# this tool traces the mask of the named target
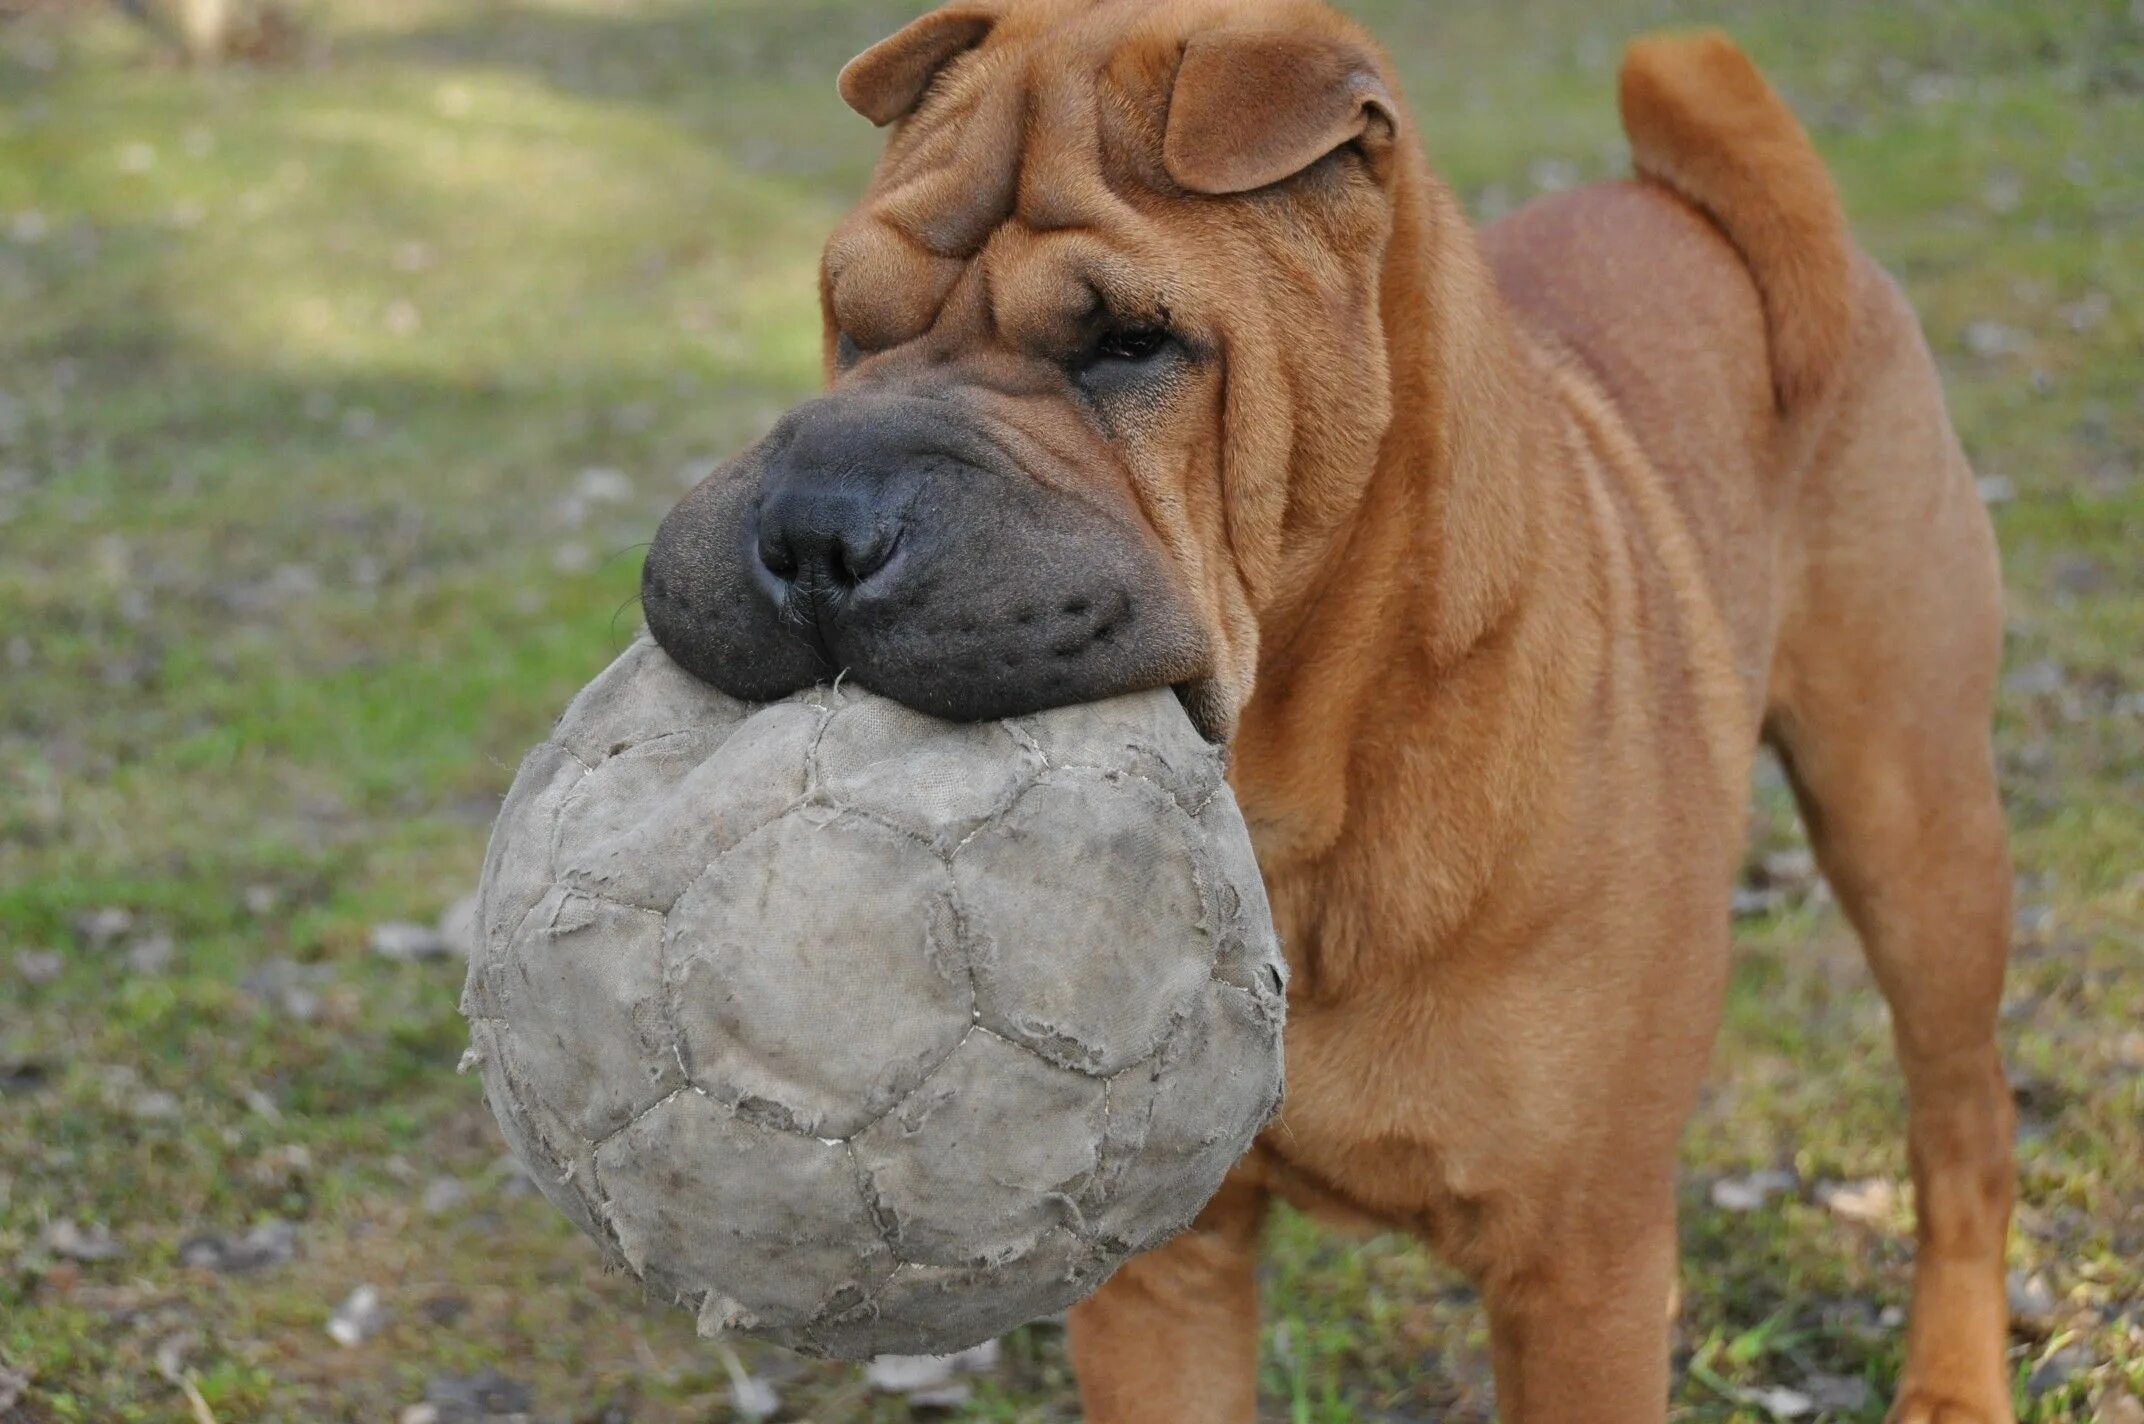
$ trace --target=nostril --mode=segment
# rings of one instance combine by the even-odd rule
[[[763,532],[756,543],[758,557],[763,567],[783,581],[793,581],[798,571],[798,561],[787,540]]]
[[[879,531],[870,536],[853,542],[846,538],[837,541],[833,552],[834,574],[844,585],[852,587],[868,580],[890,562],[900,541],[901,529],[897,527],[890,531]]]

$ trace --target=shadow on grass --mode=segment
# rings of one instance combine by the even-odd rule
[[[833,79],[846,61],[929,7],[878,0],[855,3],[785,3],[781,0],[722,0],[718,3],[676,3],[624,13],[492,5],[410,32],[352,40],[338,47],[338,62],[414,64],[450,71],[506,70],[578,99],[646,106],[688,130],[750,172],[776,175],[832,201],[845,201],[861,186],[878,143],[870,126],[836,99]]]

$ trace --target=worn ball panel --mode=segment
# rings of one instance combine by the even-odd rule
[[[718,742],[756,710],[683,671],[649,639],[637,641],[573,698],[548,739],[591,768],[623,750],[681,731],[710,736]]]
[[[1191,823],[1170,797],[1146,780],[1081,769],[1052,771],[959,852],[953,866],[974,948],[978,1011],[985,1026],[1066,1067],[1097,1075],[1109,1075],[1154,1052],[1212,975],[1214,945],[1201,899]]]
[[[1104,1084],[1059,1068],[979,1027],[926,1084],[856,1138],[854,1147],[881,1232],[904,1262],[951,1267],[993,1267],[1026,1255],[1052,1230],[1077,1218],[1076,1200],[1096,1168],[1105,1115]]]
[[[836,1301],[869,1298],[896,1265],[871,1221],[846,1147],[756,1124],[690,1087],[663,1100],[595,1148],[596,1180],[604,1219],[631,1269],[694,1297],[726,1327],[780,1333],[806,1326]]]
[[[1188,813],[1197,814],[1217,790],[1225,789],[1223,757],[1219,749],[1203,741],[1173,696],[1154,692],[1022,717],[1009,724],[1032,738],[1048,767],[1083,767],[1143,778],[1171,795]]]
[[[1129,1161],[1117,1168],[1115,1188],[1090,1224],[1097,1238],[1144,1251],[1188,1226],[1243,1152],[1230,1126],[1247,1120],[1263,1124],[1278,1107],[1283,1087],[1279,1059],[1259,1051],[1278,1031],[1283,1010],[1281,998],[1227,988],[1206,997],[1160,1055],[1111,1081],[1112,1094],[1134,1120],[1121,1131],[1138,1142]]]
[[[1068,1227],[1054,1232],[1014,1263],[986,1268],[901,1265],[873,1297],[869,1312],[821,1322],[812,1328],[815,1351],[839,1358],[861,1358],[876,1354],[945,1354],[949,1339],[978,1343],[1004,1333],[1007,1320],[1025,1322],[1057,1314],[1092,1293],[1119,1263],[1119,1255],[1099,1248]]]
[[[480,1072],[486,1098],[508,1144],[542,1194],[570,1220],[598,1242],[614,1262],[620,1259],[587,1193],[592,1181],[593,1146],[576,1134],[529,1083],[506,1041],[502,1025],[493,1020],[472,1019],[470,1059]]]
[[[744,1330],[815,1354],[948,1353],[1064,1307],[1191,1220],[1270,1115],[1279,1095],[1284,976],[1255,859],[1214,750],[1163,690],[994,723],[945,724],[854,688],[816,688],[755,708],[703,687],[642,642],[587,687],[521,769],[492,836],[464,1005],[486,1094],[509,1142],[550,1200],[650,1288],[694,1308],[702,1328]]]
[[[722,735],[675,731],[638,744],[603,761],[565,793],[559,807],[553,855],[565,884],[617,901],[666,912],[718,856],[800,800],[806,792],[805,759],[823,720],[817,708],[781,703]]]
[[[551,850],[560,806],[585,773],[585,767],[563,748],[547,741],[531,751],[522,763],[492,832],[479,889],[479,949],[495,947],[545,895],[556,881]]]
[[[896,831],[829,807],[801,807],[717,859],[668,916],[668,981],[683,1059],[696,1084],[775,1126],[820,1137],[846,1138],[893,1108],[950,1054],[970,1028],[972,993],[953,918],[951,877],[939,856]]]
[[[1217,981],[1250,991],[1256,999],[1275,1004],[1275,1012],[1283,1012],[1288,968],[1276,949],[1270,906],[1250,837],[1229,787],[1222,785],[1196,816],[1201,849],[1201,881],[1216,942],[1213,973]]]
[[[1007,807],[1041,766],[1040,757],[1000,723],[953,724],[940,721],[883,698],[848,692],[826,722],[814,756],[821,790],[834,803],[881,819],[948,850]]]
[[[524,1078],[584,1140],[601,1138],[685,1082],[661,996],[662,914],[600,900],[560,887],[549,892],[511,937],[509,950],[489,976],[499,987],[487,996],[508,1032]]]

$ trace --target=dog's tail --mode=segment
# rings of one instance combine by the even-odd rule
[[[1721,32],[1642,38],[1627,49],[1620,75],[1619,104],[1637,172],[1670,188],[1708,215],[1734,244],[1755,279],[1766,318],[1775,391],[1782,409],[1791,411],[1821,397],[1842,368],[1854,318],[1853,273],[1844,213],[1833,181],[1797,119],[1744,53]]]

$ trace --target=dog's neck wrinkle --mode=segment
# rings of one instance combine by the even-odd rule
[[[1529,577],[1550,541],[1532,474],[1554,468],[1548,390],[1522,347],[1457,203],[1413,153],[1395,176],[1395,216],[1382,289],[1393,417],[1355,509],[1295,597],[1262,615],[1259,676],[1237,738],[1238,786],[1269,869],[1316,859],[1344,837],[1351,814],[1350,787],[1385,774],[1378,762],[1393,752],[1392,728],[1418,721],[1422,696],[1436,697],[1453,670],[1512,621]]]

